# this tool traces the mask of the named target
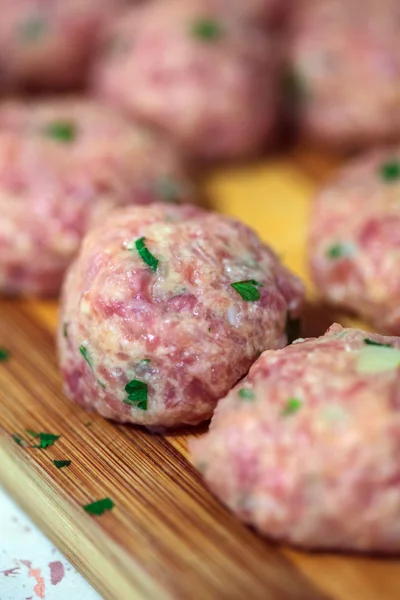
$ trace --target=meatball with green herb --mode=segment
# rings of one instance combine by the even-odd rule
[[[393,148],[387,150],[375,151],[356,159],[338,173],[318,194],[313,209],[309,247],[312,272],[316,286],[323,298],[332,304],[349,309],[368,321],[379,331],[400,335],[400,148]]]
[[[127,0],[0,0],[0,85],[7,88],[62,89],[79,86],[86,82],[91,63],[102,33],[109,20],[125,4]]]
[[[355,329],[344,329],[339,325],[332,325],[323,337],[301,340],[281,350],[264,352],[250,370],[249,375],[218,404],[208,433],[191,444],[193,462],[203,475],[206,483],[217,497],[242,519],[263,535],[309,549],[362,551],[384,553],[399,553],[400,546],[400,338],[382,336]]]
[[[154,204],[147,207],[131,207],[117,210],[102,224],[91,230],[84,239],[78,257],[69,270],[63,286],[58,342],[61,369],[67,395],[83,407],[120,422],[141,424],[151,428],[172,427],[198,423],[211,417],[217,401],[241,378],[264,349],[283,347],[287,340],[285,330],[287,316],[298,317],[302,306],[304,291],[302,283],[284,267],[276,256],[258,237],[254,231],[235,219],[189,205],[173,206]]]
[[[177,153],[161,135],[128,121],[110,108],[92,100],[76,97],[71,98],[40,100],[28,102],[15,100],[0,102],[0,292],[15,294],[53,295],[58,293],[64,272],[78,249],[82,237],[90,225],[115,206],[131,204],[145,204],[155,201],[177,202],[192,199],[192,191]]]
[[[93,82],[94,89],[99,95],[133,115],[166,131],[180,144],[189,155],[206,160],[235,158],[254,154],[271,140],[277,113],[277,79],[278,55],[274,35],[253,25],[245,19],[238,19],[236,10],[229,11],[201,0],[167,0],[163,2],[153,1],[131,9],[119,18],[112,28],[94,73]]]

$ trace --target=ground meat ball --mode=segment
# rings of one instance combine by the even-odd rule
[[[191,443],[193,459],[213,492],[245,522],[255,527],[261,534],[311,549],[341,549],[361,551],[396,552],[400,551],[400,340],[334,325],[319,339],[300,340],[282,350],[265,352],[253,366],[248,376],[218,404],[209,432],[202,438]],[[381,343],[391,344],[393,348],[381,347]]]
[[[146,203],[156,200],[178,200],[189,197],[190,189],[182,173],[182,167],[170,144],[146,129],[130,123],[109,108],[85,99],[65,99],[25,103],[17,101],[2,102],[0,108],[0,292],[15,293],[54,294],[58,292],[64,271],[76,252],[82,236],[94,219],[98,218],[115,205]]]
[[[276,88],[276,49],[270,35],[223,12],[211,9],[199,0],[170,0],[163,2],[154,2],[132,9],[116,23],[107,42],[108,51],[103,53],[94,76],[94,87],[100,95],[137,116],[160,127],[176,138],[189,154],[206,159],[228,159],[255,153],[271,136],[276,114],[277,97]]]
[[[108,219],[107,224],[91,231],[83,242],[79,256],[70,269],[64,284],[58,341],[61,367],[67,395],[83,406],[111,419],[154,427],[174,427],[186,424],[195,424],[211,417],[215,404],[246,372],[263,349],[281,347],[286,343],[285,324],[288,311],[294,318],[299,314],[303,297],[303,287],[300,281],[283,267],[273,252],[263,244],[252,230],[236,220],[188,205],[172,206],[153,204],[153,206],[121,209]],[[239,291],[230,284],[246,281]],[[245,302],[242,294],[251,294]]]
[[[400,138],[400,3],[396,0],[299,0],[293,24],[293,36],[290,54],[292,77],[295,88],[293,101],[297,103],[301,128],[306,135],[328,144],[353,147]]]
[[[400,148],[384,151],[376,151],[353,162],[345,168],[321,191],[316,199],[311,225],[310,247],[312,272],[318,289],[325,299],[331,303],[351,309],[373,324],[380,331],[396,334],[400,333]]]
[[[108,21],[124,5],[124,0],[0,0],[1,17],[0,22],[0,84],[7,87],[64,88],[82,84],[87,77],[89,66],[102,33]]]

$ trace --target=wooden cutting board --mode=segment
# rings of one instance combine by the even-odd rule
[[[400,561],[330,554],[307,554],[267,542],[243,525],[211,496],[188,461],[186,446],[188,434],[156,436],[134,427],[119,426],[86,413],[63,397],[56,361],[54,338],[58,308],[55,302],[13,301],[2,300],[0,304],[0,345],[11,350],[11,360],[0,364],[0,481],[43,530],[106,599],[183,600],[320,600],[327,598],[346,600],[400,600]],[[206,183],[215,208],[239,217],[257,229],[263,238],[273,244],[286,263],[304,278],[306,227],[314,189],[332,170],[338,161],[321,157],[311,151],[294,149],[290,155],[271,157],[256,164],[223,170],[212,175]],[[53,447],[43,450],[21,447],[13,441],[12,434],[18,434],[28,441],[26,429],[55,433],[62,436]],[[312,303],[312,290],[307,310],[304,335],[321,334],[335,317]],[[100,517],[90,517],[81,506],[104,497],[111,497],[115,503],[114,509]],[[73,460],[69,468],[57,470],[51,461],[66,458]]]

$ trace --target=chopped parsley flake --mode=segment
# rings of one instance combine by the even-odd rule
[[[181,195],[180,185],[173,180],[167,177],[163,177],[158,179],[155,184],[156,192],[164,201],[169,202],[174,202],[178,201],[182,194]]]
[[[196,21],[192,24],[191,32],[193,36],[201,40],[209,42],[210,41],[214,41],[218,39],[222,36],[222,29],[220,25],[216,20],[208,18],[203,18]]]
[[[365,338],[367,339],[364,339],[364,343],[371,346],[386,347],[390,348],[393,346],[390,344],[385,344],[377,342],[369,338]]]
[[[100,386],[101,387],[104,389],[106,389],[106,384],[102,381],[99,379],[97,379],[97,382]]]
[[[302,401],[296,398],[289,398],[286,403],[281,412],[282,417],[283,416],[288,416],[298,412],[302,405]]]
[[[87,348],[85,346],[81,345],[79,348],[79,350],[80,352],[91,369],[93,370],[93,367],[91,362],[88,356]]]
[[[61,436],[49,433],[37,433],[29,431],[29,434],[33,436],[34,437],[39,438],[39,444],[34,445],[33,448],[45,449],[53,445],[60,437]]]
[[[122,36],[118,35],[114,35],[106,40],[102,48],[102,53],[111,57],[118,57],[128,53],[131,47],[131,42]]]
[[[256,301],[260,299],[260,293],[257,287],[262,287],[262,284],[254,280],[246,280],[240,282],[232,283],[231,286],[239,293],[243,300],[247,302]]]
[[[255,395],[253,391],[249,389],[245,388],[241,388],[238,392],[239,397],[242,399],[249,400],[253,400],[255,397]]]
[[[303,102],[306,98],[306,92],[303,80],[301,79],[299,74],[296,71],[287,69],[283,76],[283,88],[285,96],[292,107],[296,107]]]
[[[333,259],[338,259],[349,255],[350,253],[348,245],[338,243],[333,245],[328,248],[326,254],[328,258]]]
[[[53,463],[55,465],[57,469],[62,469],[62,468],[70,466],[71,462],[71,460],[67,459],[65,460],[54,460]]]
[[[0,362],[4,362],[10,359],[10,352],[4,348],[1,348],[0,346]]]
[[[151,360],[147,358],[142,360],[141,359],[140,364],[144,366],[150,364],[151,362]]]
[[[392,160],[384,163],[380,166],[380,172],[382,179],[387,182],[391,182],[400,179],[400,161]]]
[[[31,43],[39,41],[41,37],[42,37],[46,30],[46,22],[40,15],[32,16],[23,22],[19,27],[19,37],[22,41]]]
[[[112,510],[114,506],[113,501],[109,498],[105,498],[83,506],[83,509],[88,513],[94,515],[99,516],[103,515],[106,511]]]
[[[39,433],[33,431],[29,429],[25,429],[25,430],[31,437],[35,437],[35,438],[39,437]]]
[[[148,385],[142,381],[136,380],[132,380],[125,386],[125,390],[129,397],[122,401],[127,405],[132,405],[142,410],[147,410],[148,392]]]
[[[63,329],[62,327],[63,337],[66,338],[68,337],[68,325],[67,323],[63,323]]]
[[[400,368],[400,352],[399,348],[375,346],[368,345],[361,348],[358,353],[356,367],[359,374],[372,375],[379,373]]]
[[[16,434],[13,434],[12,437],[15,442],[20,446],[24,446],[26,445],[24,441],[21,437]]]
[[[135,240],[135,247],[139,255],[146,264],[151,267],[154,272],[156,271],[159,263],[159,261],[147,248],[145,244],[146,238],[142,236],[142,238]],[[129,250],[133,248],[131,245],[126,246]]]
[[[73,122],[61,121],[55,121],[45,126],[44,133],[48,136],[60,142],[65,143],[73,142],[76,137],[77,131],[76,127]]]

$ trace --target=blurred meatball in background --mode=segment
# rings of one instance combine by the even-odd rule
[[[296,112],[299,119],[301,131],[308,137],[330,146],[351,149],[400,137],[400,3],[396,0],[298,0],[292,15],[289,55],[289,63],[291,83],[292,111]]]
[[[178,155],[168,141],[146,128],[129,122],[116,111],[97,102],[78,97],[51,99],[27,102],[21,100],[0,102],[0,292],[11,294],[56,295],[59,289],[64,272],[78,249],[82,236],[95,220],[102,220],[107,212],[116,206],[135,204],[147,204],[153,201],[178,202],[182,199],[192,199],[192,190]]]
[[[312,271],[316,285],[321,295],[330,303],[350,309],[372,324],[379,331],[400,335],[400,148],[396,146],[386,150],[371,151],[345,166],[333,179],[325,185],[316,198],[311,220],[310,250]]]
[[[231,159],[255,154],[271,138],[276,118],[277,106],[277,83],[278,53],[274,35],[243,20],[236,18],[234,11],[221,10],[199,0],[169,0],[148,3],[131,9],[118,19],[110,31],[93,77],[93,86],[98,95],[138,118],[158,126],[174,137],[188,154],[201,159]]]
[[[82,85],[86,81],[90,63],[100,35],[107,22],[125,4],[127,0],[0,0],[0,88],[63,89]]]

